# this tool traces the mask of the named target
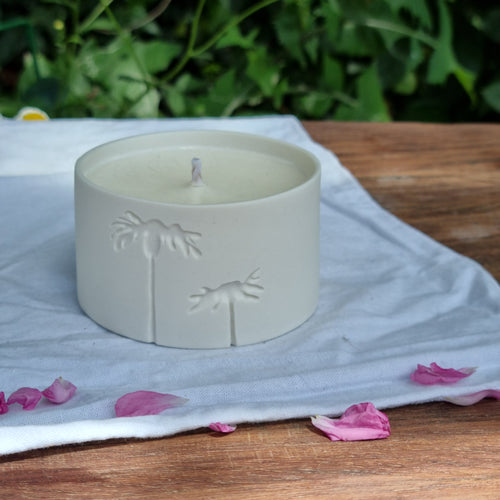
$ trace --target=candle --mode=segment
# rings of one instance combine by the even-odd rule
[[[106,144],[88,152],[78,160],[75,170],[75,224],[78,298],[83,310],[97,322],[112,331],[134,339],[173,347],[208,348],[250,344],[272,339],[297,327],[311,316],[317,305],[319,282],[319,163],[313,155],[290,144],[258,136],[228,132],[186,131],[138,136]]]

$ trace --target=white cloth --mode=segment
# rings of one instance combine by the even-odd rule
[[[481,266],[421,234],[380,207],[330,152],[312,141],[295,117],[264,117],[244,119],[154,120],[56,120],[48,122],[0,121],[0,389],[7,396],[22,385],[44,389],[59,375],[78,386],[75,396],[62,406],[42,401],[34,411],[23,411],[19,405],[12,405],[8,413],[0,416],[0,455],[49,446],[113,438],[166,436],[219,421],[226,423],[259,422],[321,414],[338,415],[353,403],[371,401],[379,409],[435,400],[491,388],[500,389],[500,286]],[[81,312],[76,299],[75,280],[73,204],[73,169],[76,158],[92,147],[117,138],[144,133],[186,128],[235,130],[261,134],[289,141],[315,153],[322,163],[321,248],[321,290],[318,310],[306,324],[279,338],[257,345],[217,350],[182,350],[135,342],[102,329]],[[116,418],[113,405],[120,396],[136,390],[167,392],[190,399],[188,403],[157,416]],[[408,378],[418,363],[428,364],[434,361],[444,367],[478,367],[475,374],[451,386],[419,386]]]

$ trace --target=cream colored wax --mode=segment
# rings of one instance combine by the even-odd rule
[[[306,174],[286,159],[256,152],[246,151],[243,155],[241,151],[228,149],[205,148],[201,151],[195,148],[187,148],[177,151],[170,150],[151,152],[141,151],[132,155],[114,158],[101,165],[97,165],[86,173],[87,179],[96,184],[117,194],[153,201],[183,204],[212,204],[248,201],[267,197],[283,192],[300,185],[306,180]],[[203,186],[192,186],[191,163],[193,157],[199,157],[202,162],[202,172]]]

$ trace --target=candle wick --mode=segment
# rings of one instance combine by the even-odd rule
[[[201,174],[202,167],[202,163],[200,159],[198,158],[193,158],[192,161],[192,180],[191,185],[197,187],[202,186],[204,185]]]

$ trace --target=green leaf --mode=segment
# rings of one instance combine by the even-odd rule
[[[272,96],[276,85],[278,84],[280,78],[279,71],[275,61],[268,52],[265,47],[261,46],[247,53],[247,62],[246,75],[257,84],[265,96]]]
[[[84,27],[80,34],[82,34],[88,31],[100,31],[113,33],[115,31],[115,27],[113,23],[109,19],[105,17],[100,17],[95,19],[92,23]]]
[[[411,95],[415,93],[417,89],[418,85],[418,80],[414,72],[409,72],[394,86],[393,90],[397,93],[403,95]]]
[[[206,89],[206,80],[202,79],[195,78],[192,74],[185,72],[178,77],[175,82],[175,87],[179,92],[188,93],[199,92]]]
[[[381,45],[379,40],[377,37],[377,32],[370,28],[358,25],[351,21],[347,20],[342,25],[339,33],[339,37],[335,45],[335,50],[337,53],[355,57],[366,57],[373,56],[379,53],[381,49]]]
[[[500,78],[491,83],[482,90],[482,95],[485,100],[496,112],[500,113]]]
[[[289,90],[289,84],[287,79],[283,77],[274,88],[273,95],[273,105],[276,110],[280,110],[282,106],[284,98]]]
[[[23,58],[24,67],[18,82],[17,90],[19,94],[25,93],[37,80],[32,54],[28,53]],[[44,55],[38,53],[37,58],[38,67],[41,77],[44,78],[52,77],[54,74],[53,63],[47,59]]]
[[[342,12],[337,0],[322,0],[321,9],[325,18],[326,35],[329,42],[334,46],[337,42],[339,31],[340,24],[342,17]]]
[[[230,116],[241,106],[248,101],[248,91],[251,85],[236,80],[236,69],[231,69],[220,76],[206,93],[202,94],[194,99],[189,99],[188,105],[188,109],[194,116]]]
[[[384,89],[391,89],[402,80],[407,72],[406,66],[406,62],[394,57],[391,53],[387,52],[379,57],[376,63],[381,84]]]
[[[145,70],[149,73],[154,74],[166,70],[174,58],[176,58],[182,51],[182,46],[177,43],[169,43],[158,40],[147,42],[134,42],[134,48],[137,55],[142,62]]]
[[[185,95],[184,93],[174,86],[170,85],[164,89],[163,94],[168,107],[172,112],[173,116],[182,116],[186,114],[187,109]]]
[[[304,47],[305,51],[307,54],[309,59],[312,63],[316,63],[318,58],[319,48],[319,38],[317,37],[311,37],[304,43]]]
[[[295,6],[300,26],[302,30],[306,30],[310,28],[312,21],[313,17],[312,12],[313,1],[309,0],[288,0],[288,4]]]
[[[227,101],[227,97],[231,95],[235,87],[236,71],[235,69],[230,69],[218,78],[213,86],[210,91],[210,95],[216,99],[223,101]]]
[[[85,74],[85,76],[93,80],[97,79],[99,75],[100,71],[98,64],[99,58],[98,54],[103,50],[96,46],[98,45],[94,39],[90,39],[83,44],[80,49],[78,59],[79,61],[80,71]]]
[[[295,103],[301,110],[304,113],[309,117],[314,118],[319,118],[324,116],[332,106],[334,99],[332,95],[325,92],[311,91],[305,95],[295,99]]]
[[[402,10],[406,10],[414,17],[419,21],[420,25],[425,28],[430,29],[432,25],[432,18],[429,9],[425,0],[391,0],[387,2],[388,6],[394,10],[394,12],[398,12]]]
[[[25,28],[18,27],[17,29],[9,29],[4,31],[4,29],[0,21],[1,44],[0,42],[0,67],[6,65],[11,61],[19,60],[24,52],[28,49],[28,42]]]
[[[238,26],[234,26],[224,34],[218,41],[215,48],[220,49],[228,47],[239,47],[243,49],[250,49],[254,46],[256,37],[260,31],[256,28],[252,30],[245,36],[243,36]]]
[[[127,56],[121,44],[112,43],[105,48],[100,50],[96,49],[94,53],[90,48],[88,57],[82,60],[82,64],[89,77],[93,79],[97,83],[104,86],[104,87],[111,88],[116,78],[115,71],[117,67]]]
[[[476,96],[474,88],[476,79],[476,75],[471,71],[458,64],[457,64],[454,69],[453,73],[463,88],[467,93],[472,102],[476,102]]]
[[[342,0],[341,2],[344,8],[345,17],[356,26],[355,30],[348,34],[352,37],[351,44],[355,41],[363,43],[364,39],[364,51],[370,50],[367,55],[375,54],[384,48],[390,49],[395,42],[403,37],[408,36],[409,31],[411,32],[406,25],[391,8],[391,2],[358,0]]]
[[[468,70],[459,64],[454,53],[452,43],[452,24],[448,9],[444,0],[440,0],[438,4],[439,10],[439,22],[440,30],[437,48],[432,55],[429,62],[427,77],[427,82],[433,84],[443,84],[446,80],[449,74],[454,74],[457,79],[468,94],[473,102],[475,99],[474,89],[475,77],[474,73]]]
[[[375,65],[372,65],[366,70],[364,74],[360,76],[356,83],[358,98],[361,102],[363,110],[372,121],[389,121],[390,117],[388,111],[383,95],[380,81],[378,77]]]
[[[497,43],[500,43],[500,7],[495,7],[489,11],[485,18],[484,23],[484,31],[491,39]]]
[[[275,23],[276,32],[279,40],[283,48],[289,53],[291,57],[297,61],[303,69],[307,64],[303,49],[302,30],[299,18],[296,11],[289,8],[282,11]]]
[[[86,76],[81,72],[79,67],[75,65],[72,65],[67,72],[65,84],[69,91],[69,97],[78,99],[86,97],[91,91],[92,86],[90,82]]]
[[[87,101],[88,108],[92,116],[97,118],[108,117],[116,117],[121,115],[121,110],[123,104],[121,100],[119,102],[111,93],[102,91],[102,89],[96,89],[93,98]]]
[[[50,114],[54,111],[58,104],[62,102],[66,94],[65,90],[61,82],[55,78],[42,78],[29,87],[23,94],[22,97],[23,101],[28,105],[38,107]]]
[[[205,102],[206,106],[206,113],[211,116],[229,116],[240,103],[239,89],[236,84],[236,74],[235,69],[231,69],[218,78],[213,87],[210,89]]]
[[[126,114],[127,116],[139,118],[154,118],[158,116],[158,110],[160,99],[159,92],[155,89],[150,89],[138,100],[132,105]]]
[[[450,16],[444,0],[439,0],[438,4],[439,10],[439,36],[437,48],[432,55],[429,61],[429,66],[427,72],[427,80],[429,83],[436,84],[444,83],[449,74],[452,73],[457,63],[456,62],[452,46],[452,28]]]
[[[145,76],[143,69],[139,67],[137,62],[130,51],[126,40],[117,37],[103,50],[96,52],[93,58],[96,70],[93,76],[92,81],[106,90],[112,92],[113,99],[120,104],[120,109],[127,113],[130,106],[134,108],[132,112],[143,116],[146,108],[152,109],[152,102],[159,99],[159,95],[148,94],[149,88],[144,80]],[[157,45],[138,44],[138,53],[146,53]],[[138,100],[143,101],[136,108],[135,104]],[[143,58],[141,62],[143,66],[145,62]],[[84,66],[88,68],[88,63]]]
[[[417,77],[419,66],[424,60],[424,51],[420,42],[413,38],[405,38],[397,41],[391,49],[379,56],[376,62],[378,71],[379,78],[384,89],[389,90],[393,90],[397,93],[409,95],[416,91],[418,82]]]
[[[0,98],[0,115],[7,117],[14,117],[23,105],[22,101],[2,96]]]
[[[134,100],[145,91],[145,85],[142,81],[142,74],[140,70],[132,59],[128,57],[123,57],[115,67],[110,70],[110,83],[115,95],[126,97],[127,99]]]
[[[409,47],[407,52],[404,57],[405,61],[406,59],[407,67],[406,65],[408,71],[412,71],[416,70],[419,65],[422,64],[425,58],[425,53],[422,44],[416,39],[413,38],[409,40]]]
[[[339,120],[373,121],[382,122],[390,121],[390,117],[386,103],[385,103],[380,82],[378,78],[375,65],[371,65],[356,81],[357,105],[353,106],[341,105],[335,114],[335,118]]]
[[[340,62],[336,59],[331,57],[327,54],[324,54],[322,60],[322,68],[321,77],[319,81],[321,88],[325,90],[327,89],[331,91],[339,91],[343,88],[344,82],[344,75],[343,68]]]
[[[110,103],[105,106],[114,112],[114,116],[123,116],[140,117],[157,116],[160,96],[157,90],[148,87],[144,79],[143,71],[138,66],[124,41],[120,39],[109,44],[105,51],[98,52],[95,57],[95,63],[98,69],[94,79],[94,85],[99,85],[108,96]]]

